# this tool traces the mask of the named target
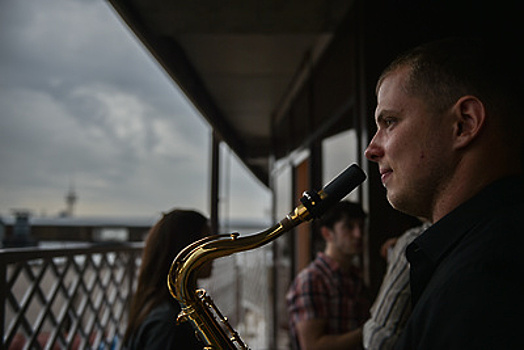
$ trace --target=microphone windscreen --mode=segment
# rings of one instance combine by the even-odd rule
[[[330,208],[337,203],[348,194],[363,182],[367,177],[363,170],[357,164],[352,164],[343,171],[324,187],[322,191],[325,195],[322,199],[318,192],[306,191],[300,200],[302,204],[306,207],[313,218],[318,218],[326,212]]]
[[[363,170],[356,164],[353,164],[349,166],[322,189],[324,193],[330,197],[330,201],[337,202],[339,201],[352,191],[364,181],[367,177]]]

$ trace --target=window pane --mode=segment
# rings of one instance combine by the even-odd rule
[[[358,161],[357,146],[357,139],[355,130],[351,129],[323,140],[322,147],[323,166],[322,173],[323,183],[325,184],[331,180],[347,167],[347,166]],[[348,195],[346,198],[352,201],[358,201],[358,194],[359,188]]]

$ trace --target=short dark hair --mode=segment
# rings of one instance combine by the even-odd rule
[[[390,73],[402,67],[410,67],[409,79],[405,88],[408,93],[424,99],[435,112],[440,113],[448,109],[461,97],[467,95],[473,95],[480,99],[485,105],[488,113],[495,114],[503,130],[511,131],[518,127],[514,123],[520,123],[520,102],[523,79],[522,74],[521,48],[515,43],[506,43],[486,38],[453,37],[434,41],[421,45],[410,50],[397,57],[383,72],[378,81],[377,90],[386,76]]]
[[[336,204],[320,217],[319,221],[321,227],[326,227],[332,230],[336,223],[345,218],[354,219],[365,219],[367,215],[360,204],[348,201],[349,200],[343,200]]]

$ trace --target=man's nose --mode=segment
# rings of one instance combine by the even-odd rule
[[[375,135],[369,144],[367,148],[364,153],[365,157],[369,160],[371,161],[378,162],[379,158],[383,156],[383,150],[381,146],[380,146],[378,142],[377,137],[378,134],[375,134]]]
[[[356,238],[362,238],[363,234],[363,228],[359,226],[358,226],[353,229],[353,236]]]

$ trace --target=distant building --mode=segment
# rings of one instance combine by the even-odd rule
[[[1,216],[0,218],[0,242],[4,242],[3,241],[5,237],[5,224]]]
[[[30,237],[33,246],[40,241],[93,242],[122,241],[142,241],[151,227],[161,218],[157,217],[144,217],[140,218],[134,217],[32,217],[28,214],[25,218],[8,217],[3,219],[5,228],[4,241],[8,243],[4,247],[22,246],[10,244],[16,237],[19,241],[21,237]],[[229,233],[238,232],[242,235],[248,235],[263,230],[271,225],[265,220],[255,220],[249,219],[235,220],[229,220],[225,228],[220,229],[218,233]]]
[[[60,241],[83,242],[116,241],[141,241],[157,219],[153,217],[143,218],[92,217],[28,217],[26,221],[25,229],[35,241]],[[12,241],[20,234],[20,225],[15,218],[4,218],[5,232],[5,237],[4,241],[8,243],[4,247],[13,246],[8,244]]]
[[[21,209],[13,210],[14,218],[14,222],[9,229],[7,226],[4,233],[5,235],[2,241],[3,247],[18,247],[33,246],[37,245],[37,240],[35,240],[31,233],[31,226],[29,222],[31,214],[29,210]]]

